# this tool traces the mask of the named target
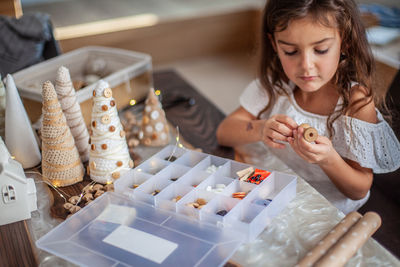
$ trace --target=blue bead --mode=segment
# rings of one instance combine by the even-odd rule
[[[259,205],[268,206],[272,201],[272,199],[258,199],[260,200],[256,200],[254,203]]]

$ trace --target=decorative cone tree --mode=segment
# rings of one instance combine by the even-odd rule
[[[69,127],[74,138],[76,146],[80,155],[81,160],[84,162],[88,161],[89,157],[89,136],[82,114],[80,107],[77,101],[75,92],[68,69],[62,66],[57,70],[56,84],[55,88],[57,93],[58,98],[67,121]]]
[[[67,124],[66,119],[63,113],[53,85],[50,81],[46,81],[43,85],[42,93],[43,103],[42,111],[43,115],[42,127],[41,131],[42,135],[42,169],[43,179],[44,179],[50,182],[55,186],[67,186],[82,181],[84,174],[84,169],[77,149],[73,137]]]
[[[32,128],[31,124],[16,87],[13,79],[11,75],[7,75],[6,86],[6,100],[5,125],[5,142],[8,149],[12,156],[22,165],[24,169],[34,167],[40,163],[41,157],[36,135]]]
[[[125,132],[122,127],[117,111],[116,103],[112,95],[112,90],[107,82],[100,80],[97,84],[96,88],[93,92],[93,104],[91,124],[90,153],[88,171],[92,180],[103,184],[112,182],[117,179],[125,172],[132,168],[134,164],[130,157],[126,141]]]
[[[151,146],[161,146],[166,145],[170,142],[169,129],[164,111],[162,108],[157,96],[155,94],[154,89],[151,88],[149,92],[148,96],[145,102],[145,107],[143,113],[141,130],[139,134],[139,138],[144,145]]]

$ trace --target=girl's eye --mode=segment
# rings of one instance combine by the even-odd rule
[[[295,50],[291,52],[284,51],[284,54],[290,56],[294,55],[298,52]]]
[[[318,54],[326,54],[328,51],[328,49],[322,50],[315,49],[315,52]]]

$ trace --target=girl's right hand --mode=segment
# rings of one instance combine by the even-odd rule
[[[285,115],[281,114],[276,114],[265,121],[264,125],[262,129],[262,141],[268,146],[273,148],[277,148],[281,149],[285,147],[285,144],[280,143],[276,141],[280,141],[287,142],[287,137],[292,137],[294,129],[297,129],[298,125],[293,119]]]

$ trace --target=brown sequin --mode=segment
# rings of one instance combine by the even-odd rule
[[[117,161],[116,165],[119,167],[121,167],[123,165],[122,161]]]
[[[149,117],[147,116],[143,116],[142,120],[143,124],[148,124],[149,122]]]
[[[89,144],[91,144],[91,138],[89,138],[88,141]]]
[[[109,124],[111,120],[109,115],[104,115],[101,119],[102,123],[105,124]]]
[[[93,96],[96,96],[96,92],[97,91],[93,90]]]
[[[151,136],[152,141],[153,140],[157,139],[157,137],[158,137],[156,133],[153,133]]]
[[[102,109],[103,111],[107,111],[108,110],[108,106],[106,105],[102,105]]]
[[[104,151],[105,150],[107,149],[107,144],[102,144],[101,147]]]
[[[120,173],[118,172],[114,172],[113,174],[112,172],[112,176],[114,179],[118,179],[120,177]]]
[[[92,150],[94,151],[96,149],[95,144],[92,144],[91,147]]]
[[[96,121],[92,121],[92,126],[95,127],[96,127]]]
[[[110,132],[114,132],[115,130],[115,126],[110,126],[109,129]]]
[[[151,142],[150,138],[145,138],[144,141],[145,146],[146,145],[150,145],[151,143]]]
[[[110,101],[110,106],[114,107],[115,105],[115,101],[113,100]]]
[[[104,88],[104,95],[107,99],[108,98],[112,97],[112,90],[110,88],[106,88],[105,90]]]

